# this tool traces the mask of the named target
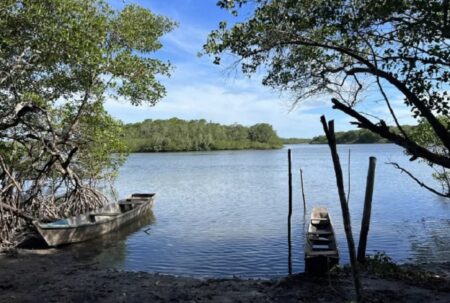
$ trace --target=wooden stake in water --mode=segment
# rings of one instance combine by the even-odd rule
[[[351,151],[349,148],[348,153],[348,186],[347,199],[347,203],[349,203],[351,187],[351,172],[350,168],[351,162]]]
[[[301,187],[303,203],[304,212],[304,216],[306,213],[306,202],[304,190],[303,176],[303,172],[301,168],[300,170],[300,173]]]
[[[368,171],[366,189],[364,205],[363,215],[361,227],[357,258],[358,262],[362,264],[365,262],[366,249],[368,232],[369,232],[370,219],[371,215],[372,201],[374,186],[376,159],[375,157],[369,157],[369,167]]]
[[[291,227],[292,207],[292,179],[291,166],[292,168],[291,161],[291,149],[288,149],[288,177],[289,197],[288,218],[288,271],[289,275],[292,275],[292,252],[291,254],[292,249],[291,242]]]

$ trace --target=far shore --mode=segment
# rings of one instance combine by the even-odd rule
[[[279,150],[285,147],[293,145],[327,145],[327,143],[309,142],[311,143],[304,142],[300,143],[286,143],[282,147],[262,148],[250,148],[228,149],[221,149],[199,150],[173,150],[151,151],[146,151],[140,150],[136,151],[132,151],[129,153],[173,153],[196,152],[205,152],[228,151],[256,151],[275,150]],[[365,145],[386,144],[394,144],[390,142],[376,142],[360,143],[354,142],[352,143],[337,143],[337,145]]]
[[[352,280],[350,274],[344,270],[326,277],[313,277],[302,274],[296,274],[290,277],[269,280],[259,279],[205,279],[140,272],[128,272],[102,268],[96,262],[82,262],[68,252],[53,250],[22,251],[14,256],[0,256],[0,302],[351,302],[354,297]],[[413,270],[431,270],[437,272],[432,276],[433,280],[425,282],[380,277],[374,274],[364,273],[363,279],[365,302],[450,302],[450,264],[424,266]]]

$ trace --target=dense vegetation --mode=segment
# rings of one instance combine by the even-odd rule
[[[180,151],[197,151],[243,149],[265,149],[280,148],[285,144],[327,144],[326,136],[322,135],[311,138],[279,138],[270,124],[262,123],[247,127],[238,124],[228,125],[223,125],[216,123],[208,122],[204,119],[187,121],[176,118],[166,120],[151,120],[125,125],[124,130],[124,140],[130,152],[157,152]],[[364,129],[354,130],[336,133],[337,144],[356,144],[389,143],[389,141],[374,133]],[[402,129],[412,136],[416,127],[403,125]],[[394,132],[400,132],[396,127],[392,127]]]
[[[284,145],[285,144],[305,144],[310,143],[311,139],[303,138],[283,138],[281,139]]]
[[[115,10],[102,0],[5,0],[0,3],[0,247],[14,245],[35,220],[47,221],[79,213],[106,203],[107,199],[99,189],[101,184],[110,180],[116,175],[117,169],[124,159],[125,149],[120,136],[122,125],[110,116],[103,107],[107,97],[116,98],[135,105],[145,104],[154,105],[165,95],[165,90],[158,78],[169,74],[170,64],[152,57],[155,52],[162,47],[160,38],[174,27],[174,22],[136,5],[127,5],[120,11]]]
[[[390,141],[368,130],[364,129],[357,129],[359,130],[354,130],[342,132],[335,132],[336,140],[337,144],[357,144],[380,143],[390,143]],[[312,138],[309,143],[312,144],[327,144],[327,140],[326,136],[323,135]],[[407,125],[403,125],[401,129],[411,136],[414,132],[417,127]],[[398,133],[401,131],[397,128],[392,126],[392,130],[394,133]]]
[[[335,132],[336,140],[337,144],[356,144],[377,143],[388,143],[388,141],[380,136],[371,132],[367,130],[351,130],[353,131],[339,132]],[[327,144],[327,139],[325,135],[320,136],[313,137],[309,144]]]
[[[280,148],[284,145],[273,129],[271,125],[265,123],[261,123],[248,127],[237,124],[229,125],[223,125],[216,123],[208,122],[204,119],[187,121],[175,118],[167,120],[147,120],[133,124],[129,124],[125,126],[125,140],[131,152],[155,152],[178,151],[199,151],[218,150],[241,149],[265,149]]]

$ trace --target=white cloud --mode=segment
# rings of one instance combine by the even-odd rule
[[[205,56],[198,59],[197,54],[202,48],[210,29],[201,24],[198,20],[187,20],[185,16],[181,16],[176,7],[164,7],[166,11],[156,11],[181,21],[177,29],[163,37],[163,48],[160,56],[169,59],[175,65],[171,78],[161,80],[167,89],[167,96],[154,107],[143,106],[139,107],[134,107],[124,102],[107,101],[106,105],[107,109],[113,116],[126,122],[136,122],[148,119],[166,119],[174,117],[185,119],[204,119],[225,124],[237,123],[245,125],[250,125],[263,122],[272,124],[281,137],[311,137],[323,133],[319,118],[322,114],[326,114],[327,119],[334,119],[336,123],[336,130],[346,130],[356,128],[349,123],[353,119],[338,111],[332,110],[329,96],[308,99],[299,103],[293,110],[291,106],[295,97],[287,93],[283,94],[262,86],[261,81],[265,72],[263,68],[250,80],[238,70],[229,68],[234,59],[231,55],[225,57],[221,66],[212,65],[212,57]],[[386,106],[381,100],[381,96],[377,92],[370,90],[364,95],[368,97],[361,103],[360,108],[364,111],[380,116],[389,123],[393,123]],[[402,103],[400,98],[394,98],[393,105],[402,123],[413,123],[409,111]],[[389,91],[390,95],[395,97],[395,93]]]
[[[185,119],[205,119],[220,123],[227,124],[237,123],[245,125],[250,125],[263,122],[272,124],[281,136],[292,137],[309,137],[320,133],[319,113],[309,113],[313,106],[300,107],[289,113],[286,108],[285,104],[287,100],[280,99],[279,94],[271,91],[257,83],[247,84],[248,90],[242,90],[231,89],[226,81],[215,83],[205,83],[201,81],[194,81],[189,84],[184,84],[177,82],[168,84],[168,95],[154,107],[134,107],[123,102],[107,101],[106,106],[108,111],[114,116],[126,122],[134,122],[149,119],[166,119],[174,117]]]
[[[202,46],[206,41],[208,31],[203,29],[181,23],[178,28],[164,36],[162,39],[163,45],[165,45],[167,50],[172,53],[177,53],[181,51],[191,55],[196,56],[198,52],[202,50]]]

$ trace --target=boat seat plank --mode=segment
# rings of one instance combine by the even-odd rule
[[[310,235],[308,236],[308,240],[309,240],[313,242],[323,242],[327,243],[328,242],[332,242],[332,239],[322,237],[318,237],[314,235]]]
[[[329,219],[311,219],[311,224],[314,225],[328,225],[330,223]]]
[[[323,251],[309,251],[307,254],[307,256],[311,257],[312,256],[338,256],[338,254],[337,250],[331,250],[327,251],[321,250]]]
[[[312,243],[312,249],[313,251],[318,250],[328,250],[330,249],[330,245],[326,244],[316,243]]]
[[[311,218],[311,221],[329,221],[329,218]]]
[[[122,205],[136,205],[143,204],[147,201],[140,200],[134,201],[134,200],[132,201],[121,201],[117,204]]]
[[[330,231],[326,230],[317,230],[315,231],[311,231],[307,233],[310,235],[330,235],[334,234]]]

